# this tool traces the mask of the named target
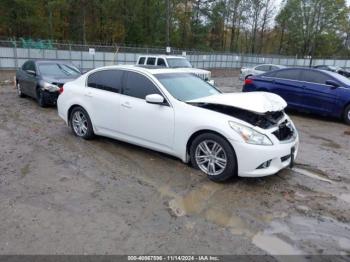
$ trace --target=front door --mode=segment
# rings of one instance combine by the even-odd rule
[[[123,87],[123,94],[120,99],[120,115],[121,113],[120,125],[118,126],[120,134],[132,142],[141,145],[167,152],[171,152],[173,147],[174,125],[174,111],[170,104],[159,105],[147,103],[145,97],[150,94],[162,94],[153,82],[147,76],[134,72],[128,72],[126,75]]]
[[[316,113],[327,114],[333,112],[337,102],[337,96],[335,88],[329,85],[325,85],[327,80],[331,80],[336,81],[332,77],[325,73],[312,70],[303,71],[302,79],[305,81],[303,85],[303,104],[305,108]]]

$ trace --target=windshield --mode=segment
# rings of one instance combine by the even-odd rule
[[[328,71],[327,70],[327,74],[331,75],[333,77],[344,84],[348,87],[350,86],[350,79],[349,79],[344,76],[337,73],[332,72]]]
[[[38,65],[39,69],[39,70],[42,75],[48,76],[61,77],[78,76],[81,74],[79,70],[73,66],[71,65],[55,63],[43,63]]]
[[[329,66],[330,69],[336,71],[342,69],[341,67],[333,66]]]
[[[170,68],[191,68],[192,66],[189,61],[184,58],[167,58],[167,61]]]
[[[198,77],[190,74],[180,73],[168,73],[166,74],[156,74],[155,76],[163,85],[172,96],[181,101],[187,101],[213,95],[221,93],[220,91]]]

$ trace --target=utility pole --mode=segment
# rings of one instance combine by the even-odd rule
[[[166,46],[170,46],[170,0],[166,0],[166,6],[167,4],[166,11]]]

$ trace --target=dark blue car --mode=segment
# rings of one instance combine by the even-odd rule
[[[279,95],[287,101],[289,108],[327,116],[335,117],[343,119],[345,123],[350,124],[350,80],[341,75],[332,72],[308,68],[288,68],[274,71],[251,77],[245,81],[243,88],[243,92],[256,91],[262,91],[271,92]]]

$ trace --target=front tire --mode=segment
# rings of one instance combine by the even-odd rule
[[[75,107],[72,111],[70,115],[70,119],[69,123],[73,133],[77,136],[87,140],[91,139],[94,137],[94,133],[92,124],[89,116],[87,112],[81,107]]]
[[[17,80],[16,87],[17,91],[17,95],[21,98],[24,98],[25,96],[22,91],[22,89],[20,84]]]
[[[343,117],[344,122],[348,125],[350,125],[350,105],[349,105],[345,108],[344,112]]]
[[[192,165],[206,174],[210,180],[217,182],[225,181],[233,177],[237,176],[237,168],[236,157],[235,153],[233,149],[226,139],[218,135],[211,133],[205,133],[196,137],[193,141],[190,147],[190,156]]]

